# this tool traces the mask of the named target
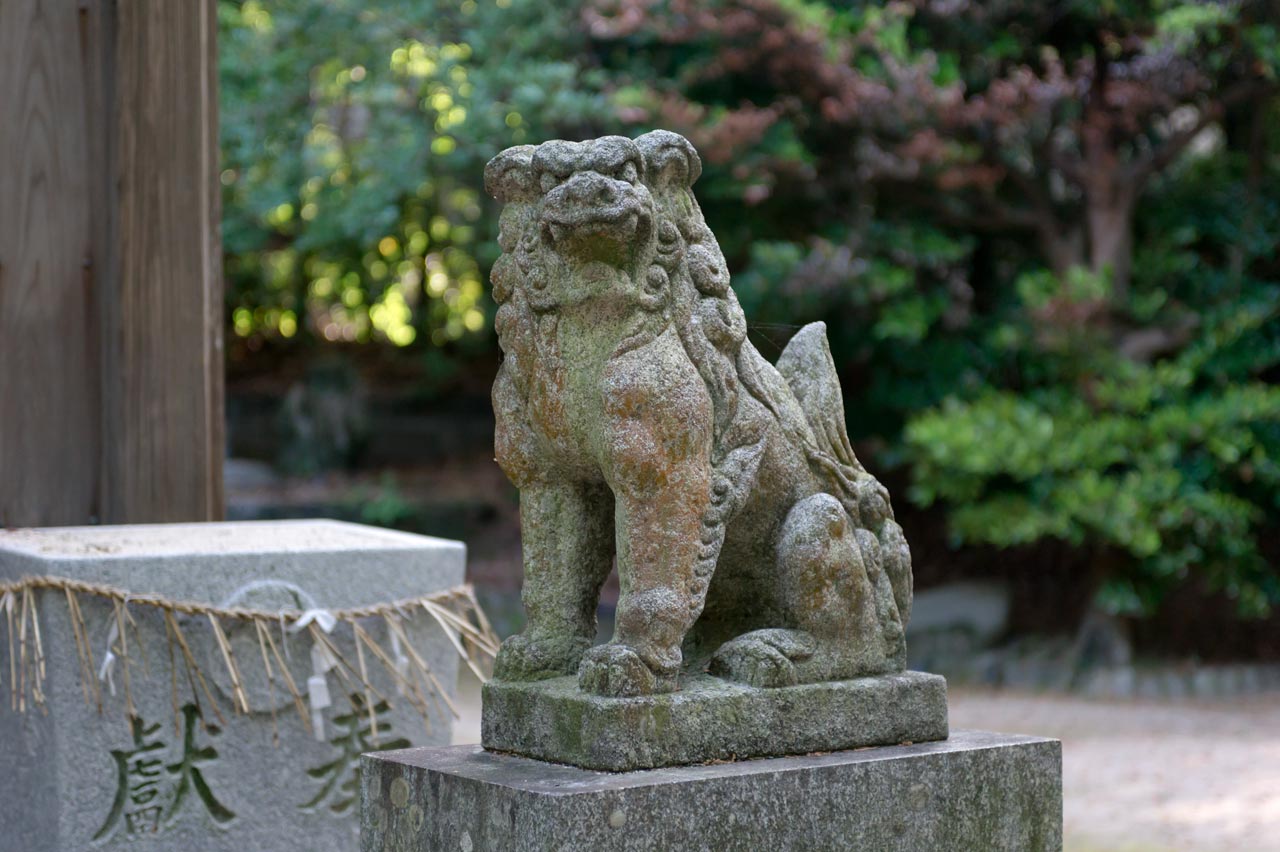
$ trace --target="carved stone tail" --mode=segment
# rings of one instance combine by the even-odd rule
[[[811,466],[826,479],[857,525],[873,533],[878,540],[882,566],[890,581],[902,626],[909,620],[912,601],[910,554],[900,527],[894,521],[887,491],[866,471],[856,457],[847,433],[841,387],[827,339],[825,323],[816,322],[805,326],[788,343],[776,365],[798,402],[813,435],[813,444],[808,453]]]
[[[817,448],[841,464],[861,473],[863,469],[857,460],[848,437],[845,420],[843,398],[838,376],[827,340],[825,322],[816,322],[804,326],[788,343],[776,365],[798,401],[817,442]]]

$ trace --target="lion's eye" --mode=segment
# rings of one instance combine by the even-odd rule
[[[618,179],[634,184],[638,178],[638,172],[634,161],[626,161],[620,168],[617,173]]]
[[[540,186],[543,193],[549,192],[557,186],[560,182],[559,178],[553,174],[548,172],[543,172],[540,176]]]

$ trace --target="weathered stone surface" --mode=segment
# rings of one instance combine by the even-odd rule
[[[434,713],[431,732],[376,664],[370,678],[396,705],[379,715],[380,741],[373,741],[366,716],[353,717],[339,678],[329,676],[334,705],[325,711],[325,740],[318,741],[302,727],[287,693],[277,681],[273,695],[255,662],[259,649],[241,627],[227,623],[228,637],[243,668],[253,715],[239,716],[230,711],[230,687],[206,622],[182,617],[183,628],[227,722],[224,727],[205,709],[208,730],[184,713],[175,732],[164,627],[156,612],[140,605],[129,608],[138,625],[148,665],[131,667],[133,697],[141,718],[136,740],[125,715],[121,666],[114,667],[115,695],[104,686],[104,713],[85,705],[66,603],[59,592],[44,592],[38,598],[43,647],[47,662],[47,715],[34,708],[21,715],[8,707],[8,662],[0,695],[0,849],[4,852],[64,852],[90,850],[237,852],[346,852],[356,845],[358,801],[355,777],[360,753],[379,746],[448,743],[451,719]],[[0,581],[31,575],[61,576],[206,604],[225,605],[240,590],[236,603],[259,607],[353,607],[446,589],[464,581],[465,549],[460,543],[329,521],[161,525],[0,531]],[[454,685],[458,660],[448,640],[429,619],[414,618],[408,629],[415,645],[445,684]],[[111,610],[96,598],[80,595],[96,668],[106,650]],[[291,672],[303,689],[311,671],[308,641],[289,637]],[[124,802],[117,802],[122,770],[129,788]],[[179,702],[191,701],[187,682],[179,681]],[[278,717],[279,746],[274,746],[272,709]],[[386,646],[382,631],[371,624],[375,639]]]
[[[704,675],[687,678],[679,692],[631,698],[613,698],[582,693],[571,676],[530,683],[488,683],[483,689],[483,746],[488,749],[600,770],[622,771],[723,760],[806,753],[946,739],[948,731],[945,679],[915,671],[867,678],[763,689]]]
[[[496,328],[505,357],[493,389],[497,460],[520,491],[528,628],[505,642],[495,666],[497,679],[514,683],[575,674],[583,691],[605,696],[638,696],[676,691],[681,673],[710,664],[713,675],[759,687],[779,687],[902,671],[905,661],[904,627],[910,616],[912,585],[909,548],[893,516],[888,492],[858,461],[849,442],[839,381],[821,322],[799,331],[773,366],[746,339],[747,321],[730,285],[727,265],[692,192],[702,166],[693,145],[677,134],[656,130],[633,140],[615,136],[577,143],[557,140],[505,150],[486,167],[486,188],[503,204],[498,241],[503,251],[492,272]],[[616,559],[621,585],[615,635],[607,645],[592,647],[598,592]]]
[[[602,773],[487,752],[473,746],[417,749],[366,756],[362,781],[362,848],[364,852],[457,852],[635,852],[657,850],[844,852],[1057,852],[1062,849],[1061,753],[1058,741],[963,730],[944,742],[620,774]]]

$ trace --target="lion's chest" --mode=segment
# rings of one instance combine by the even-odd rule
[[[534,361],[529,389],[528,406],[529,421],[545,451],[552,455],[560,465],[583,474],[597,473],[606,437],[604,377],[619,334],[606,327],[588,328],[570,318],[549,317],[542,323],[536,342],[537,356]]]

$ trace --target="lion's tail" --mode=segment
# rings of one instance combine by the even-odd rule
[[[847,433],[841,387],[826,337],[825,323],[817,322],[806,326],[792,338],[775,366],[790,388],[809,425],[814,440],[807,453],[811,467],[830,484],[832,491],[856,520],[869,524],[878,542],[879,560],[889,580],[901,623],[904,627],[911,615],[912,585],[910,553],[901,529],[893,519],[887,493],[877,483],[873,489],[884,493],[886,516],[878,522],[862,517],[858,493],[874,480],[856,458]]]
[[[863,470],[854,453],[847,432],[841,387],[827,339],[825,323],[815,322],[805,326],[790,340],[775,366],[787,383],[803,411],[817,444],[816,449],[840,465],[849,469],[850,478],[856,478]]]

